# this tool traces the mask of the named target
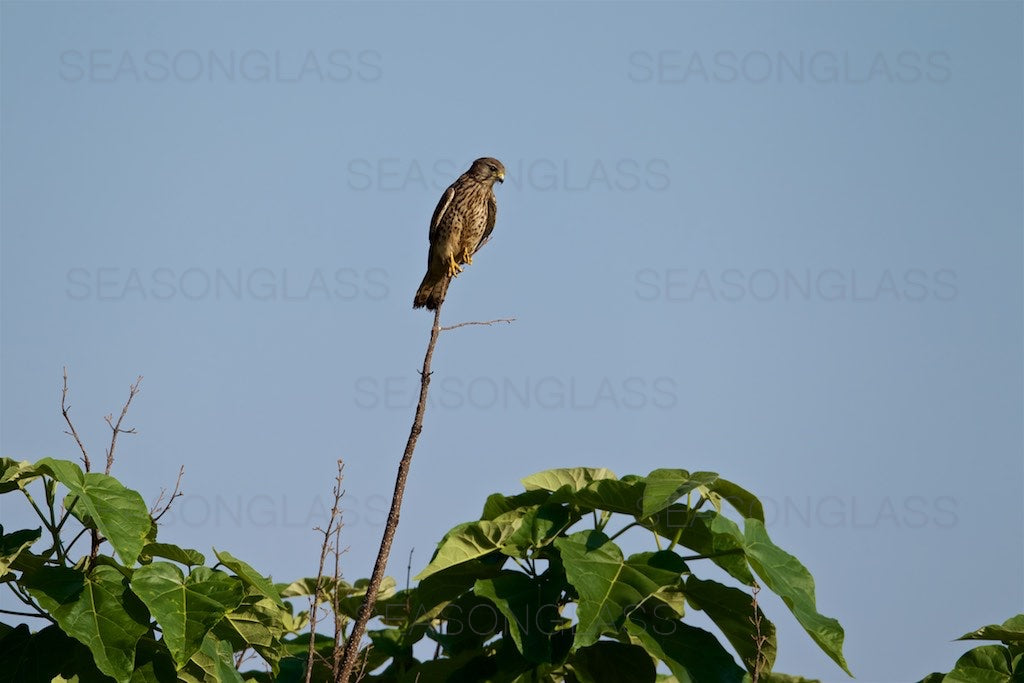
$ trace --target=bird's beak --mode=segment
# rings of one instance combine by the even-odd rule
[[[505,178],[505,174],[503,170],[497,174],[497,177],[498,181],[503,183]]]

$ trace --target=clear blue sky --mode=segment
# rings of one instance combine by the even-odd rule
[[[22,459],[78,456],[58,413],[61,366],[70,369],[73,417],[98,459],[109,434],[101,416],[119,409],[136,374],[146,377],[128,421],[139,434],[121,439],[114,473],[152,501],[185,465],[184,497],[166,519],[165,539],[203,549],[224,548],[283,581],[312,573],[336,457],[346,461],[346,578],[368,576],[412,410],[430,318],[409,305],[426,263],[427,223],[441,190],[477,156],[496,156],[507,166],[494,238],[451,288],[444,322],[516,317],[513,326],[459,329],[441,337],[433,392],[389,572],[402,578],[411,548],[415,573],[448,527],[477,516],[489,492],[516,492],[526,474],[557,466],[606,466],[621,475],[668,467],[718,471],[765,498],[770,533],[814,572],[820,609],[847,628],[846,656],[859,681],[905,681],[950,666],[965,646],[950,639],[1020,611],[1024,602],[1022,418],[1022,4],[994,3],[200,4],[2,4],[2,455]],[[780,630],[779,670],[836,681],[843,676],[776,602],[767,602]],[[4,503],[5,527],[26,516]]]

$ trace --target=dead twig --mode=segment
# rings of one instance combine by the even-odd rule
[[[399,521],[401,504],[416,443],[421,432],[431,374],[431,362],[437,340],[442,329],[440,323],[441,305],[435,311],[431,332],[421,371],[421,386],[419,398],[406,446],[397,473],[393,497],[379,551],[363,601],[351,632],[346,640],[339,670],[335,674],[335,683],[348,683],[356,664],[361,640],[375,604]]]
[[[139,390],[139,386],[143,378],[140,374],[135,383],[131,385],[129,396],[121,411],[116,424],[112,423],[112,414],[105,415],[105,420],[112,430],[111,444],[107,452],[105,474],[109,474],[114,460],[114,454],[117,438],[119,433],[136,434],[135,428],[123,429],[120,427],[133,399]]]
[[[68,385],[68,373],[67,375],[66,365],[63,369],[63,386],[61,400],[61,408],[64,419],[70,430],[65,432],[73,437],[77,444],[82,455],[82,461],[86,472],[90,471],[91,465],[87,452],[71,420],[69,413],[71,408],[67,403],[67,397],[69,392]]]
[[[439,331],[447,331],[456,329],[464,326],[481,325],[489,326],[498,323],[502,323],[510,324],[516,320],[516,318],[501,318],[488,321],[471,321],[459,323],[454,325],[441,327]]]
[[[183,464],[180,468],[173,491],[163,508],[159,507],[167,490],[162,487],[155,503],[150,511],[150,515],[154,523],[159,521],[170,508],[175,499],[184,495],[179,489],[184,472]]]
[[[435,310],[431,331],[420,374],[421,378],[420,393],[408,439],[398,468],[392,500],[378,554],[363,601],[351,631],[346,640],[339,667],[335,669],[335,683],[349,683],[359,657],[359,647],[367,624],[373,612],[399,522],[401,505],[415,447],[422,430],[431,375],[431,362],[440,332],[470,325],[490,325],[501,322],[511,323],[515,318],[508,318],[477,322],[472,321],[444,327],[440,325],[441,305]],[[336,648],[335,657],[337,662],[338,653]],[[367,664],[364,657],[363,668]]]
[[[337,543],[343,523],[340,501],[345,492],[342,487],[344,476],[344,461],[338,458],[336,479],[332,490],[333,503],[326,529],[315,527],[323,536],[314,592],[310,599],[310,638],[305,676],[305,682],[310,683],[317,654],[315,650],[315,639],[317,623],[319,619],[319,608],[322,596],[326,593],[324,568],[328,554],[333,550],[338,555]],[[336,560],[332,593],[335,597],[339,588],[339,564]],[[337,608],[336,597],[332,601],[332,607]],[[336,633],[336,642],[341,635]]]
[[[755,629],[754,640],[756,648],[755,659],[753,663],[752,679],[752,683],[759,683],[761,675],[765,673],[764,669],[767,667],[767,659],[764,653],[764,647],[768,640],[768,636],[763,634],[761,629],[762,619],[762,614],[759,608],[758,603],[757,596],[760,591],[760,586],[755,582],[752,587],[752,606],[753,614],[749,619]]]

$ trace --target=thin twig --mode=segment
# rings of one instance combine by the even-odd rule
[[[348,549],[340,550],[340,541],[341,525],[336,525],[332,545],[332,551],[334,559],[332,575],[335,589],[332,593],[332,605],[335,636],[334,640],[335,644],[332,655],[331,669],[333,677],[337,677],[341,669],[342,659],[342,649],[338,644],[344,640],[345,635],[344,631],[347,620],[340,610],[340,584],[342,574],[340,564],[340,555]]]
[[[18,616],[37,618],[45,618],[45,615],[33,612],[25,612],[13,610],[0,609],[0,613]]]
[[[516,318],[503,318],[487,321],[474,321],[464,322],[449,326],[445,326],[440,328],[441,331],[447,331],[466,326],[477,325],[484,325],[489,326],[501,322],[510,324],[516,320]]]
[[[184,495],[179,491],[181,481],[184,473],[184,467],[183,464],[180,468],[173,491],[171,495],[162,509],[160,508],[160,504],[167,489],[162,488],[155,503],[150,511],[150,515],[154,523],[159,521],[170,508],[175,499]]]
[[[130,388],[129,397],[124,405],[117,421],[116,425],[112,423],[112,414],[105,415],[105,420],[112,430],[111,444],[107,454],[106,461],[105,474],[109,474],[113,463],[117,437],[119,433],[133,434],[137,432],[134,428],[128,429],[122,429],[121,424],[126,414],[133,399],[139,390],[139,385],[143,379],[141,374]]]
[[[421,388],[413,422],[404,452],[397,473],[393,497],[379,551],[364,598],[352,630],[345,642],[340,669],[335,674],[335,683],[348,683],[355,666],[361,640],[375,604],[399,521],[402,500],[416,443],[421,432],[431,374],[431,362],[437,340],[442,329],[440,323],[441,304],[435,311],[431,332],[421,371]]]
[[[333,498],[333,504],[326,529],[316,528],[323,536],[314,593],[310,600],[310,640],[307,655],[307,663],[305,677],[307,683],[311,682],[316,654],[315,647],[316,628],[319,617],[319,606],[322,594],[325,588],[324,568],[328,554],[332,548],[332,538],[343,525],[340,501],[345,492],[342,487],[344,466],[344,461],[338,458],[336,481],[332,490]],[[333,589],[336,594],[339,587],[338,581],[339,577],[335,575]]]
[[[68,388],[68,373],[67,375],[66,365],[63,369],[63,386],[61,400],[61,408],[64,419],[70,430],[65,432],[73,437],[77,444],[82,455],[82,461],[86,472],[90,471],[91,465],[87,452],[69,416],[70,408],[67,404]]]
[[[757,595],[760,591],[760,586],[755,581],[752,587],[752,604],[753,616],[749,618],[754,627],[755,631],[754,640],[756,648],[755,658],[753,664],[752,683],[759,683],[760,678],[767,664],[767,659],[764,652],[764,647],[768,640],[768,636],[762,634],[761,627],[762,619],[762,615],[758,605]]]

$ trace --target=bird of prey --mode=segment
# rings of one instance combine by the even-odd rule
[[[496,158],[484,157],[475,160],[469,169],[447,188],[434,211],[430,224],[428,262],[427,271],[414,297],[413,307],[436,310],[444,300],[450,280],[461,272],[463,264],[472,264],[472,256],[488,241],[495,225],[497,207],[493,189],[494,182],[503,182],[506,168]]]

